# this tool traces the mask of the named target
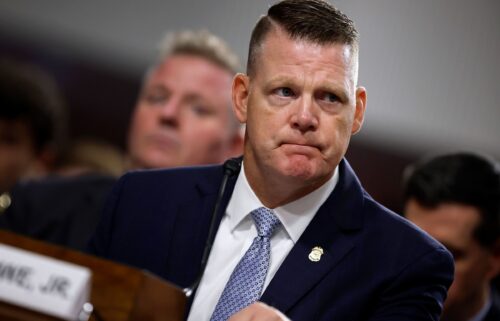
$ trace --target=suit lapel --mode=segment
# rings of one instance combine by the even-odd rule
[[[212,215],[217,197],[218,190],[223,176],[222,169],[222,165],[205,177],[201,177],[195,188],[192,198],[182,203],[178,206],[173,232],[170,254],[168,259],[169,263],[169,273],[176,274],[176,279],[178,284],[185,287],[191,286],[200,272],[200,264],[207,239]],[[220,205],[219,210],[216,214],[215,229],[216,231],[225,212],[225,209],[234,188],[236,177],[232,177],[228,181],[226,189]]]
[[[361,208],[363,203],[363,191],[356,177],[347,162],[343,160],[339,166],[339,181],[333,192],[321,207],[285,260],[260,299],[286,313],[295,304],[328,273],[334,269],[342,260],[346,259],[349,253],[353,249],[358,234],[351,231],[362,229],[363,219]],[[308,258],[311,251],[316,246],[321,247],[324,252],[319,261],[314,262]]]

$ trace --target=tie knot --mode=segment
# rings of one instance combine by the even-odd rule
[[[256,225],[259,236],[264,237],[270,237],[275,229],[277,227],[281,224],[280,220],[276,216],[272,210],[264,207],[261,207],[251,212],[251,214]]]

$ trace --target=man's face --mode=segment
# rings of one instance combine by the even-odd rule
[[[129,151],[133,168],[153,168],[214,163],[220,162],[226,158],[234,135],[230,128],[230,92],[232,76],[228,71],[203,58],[194,55],[178,54],[168,58],[155,68],[147,78],[133,114],[129,136]]]
[[[448,248],[454,257],[455,265],[455,275],[454,280],[448,292],[448,297],[445,302],[444,313],[450,315],[459,315],[465,309],[479,300],[484,299],[489,290],[489,283],[496,273],[493,253],[479,244],[473,236],[474,231],[480,222],[481,218],[480,214],[475,207],[460,204],[448,203],[440,205],[436,208],[430,209],[422,206],[412,198],[406,205],[405,216],[411,221],[424,230]]]
[[[258,184],[273,176],[277,181],[303,185],[315,188],[327,181],[345,153],[351,136],[360,129],[363,119],[366,95],[363,88],[355,88],[355,74],[356,60],[352,55],[350,46],[339,44],[319,45],[301,40],[293,40],[285,33],[278,28],[268,34],[260,48],[252,75],[238,75],[233,82],[233,101],[236,113],[240,121],[246,123],[245,149],[245,169],[250,182],[254,181]]]
[[[0,193],[8,190],[21,178],[26,175],[36,157],[34,145],[29,127],[23,120],[7,120],[1,119],[0,124]]]

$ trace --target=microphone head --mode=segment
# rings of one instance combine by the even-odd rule
[[[241,163],[242,159],[241,157],[239,158],[231,158],[225,161],[225,163],[223,165],[224,170],[225,174],[230,176],[230,177],[238,174],[241,168]]]

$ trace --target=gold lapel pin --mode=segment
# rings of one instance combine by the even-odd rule
[[[316,262],[320,261],[321,257],[322,256],[324,252],[322,248],[318,246],[317,246],[313,248],[309,254],[309,257],[308,255],[309,260],[313,262]]]

